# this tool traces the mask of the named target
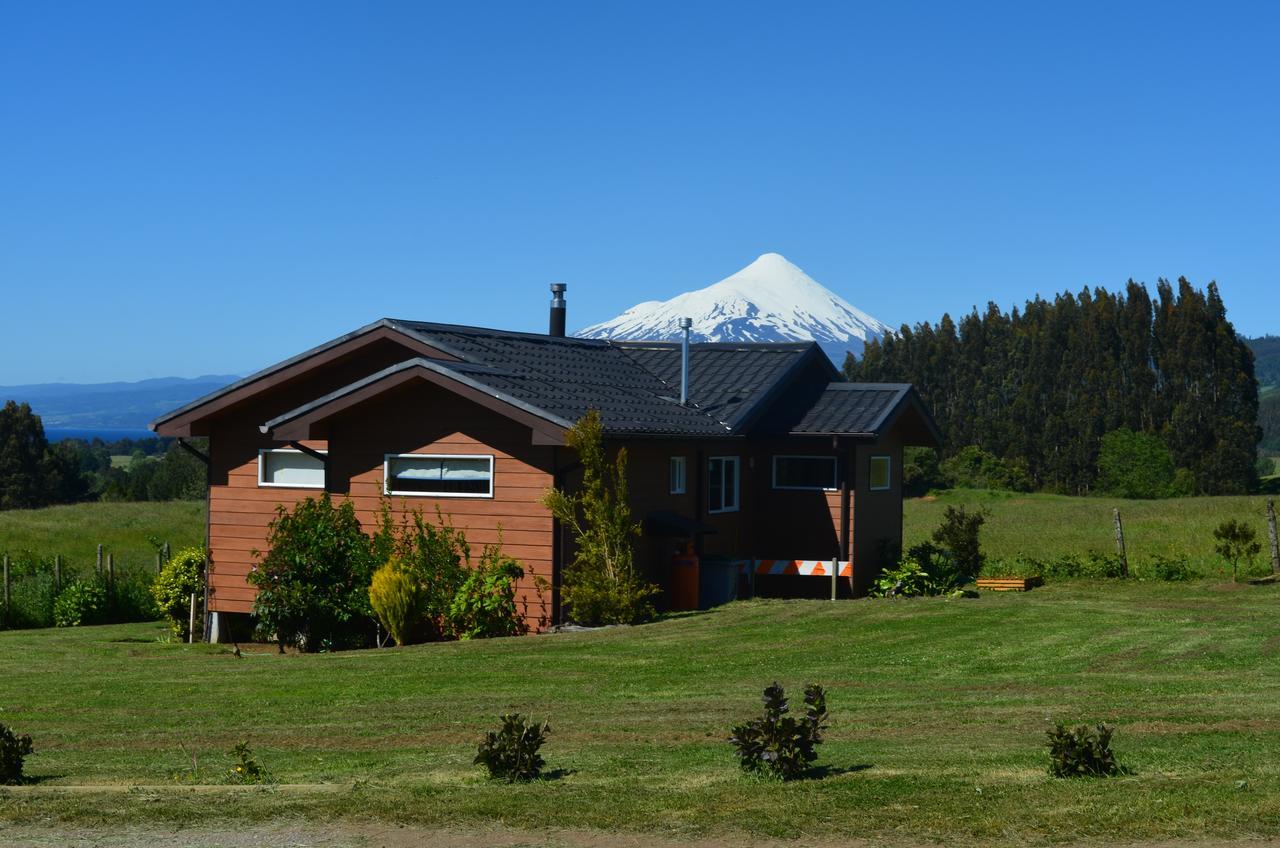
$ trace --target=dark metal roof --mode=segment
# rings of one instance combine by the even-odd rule
[[[828,434],[867,435],[879,435],[887,420],[900,406],[913,390],[909,384],[830,383],[791,430],[795,434],[824,435]]]
[[[799,422],[789,429],[794,434],[876,435],[912,391],[907,385],[843,383],[816,343],[765,344],[691,343],[689,405],[679,405],[680,344],[674,343],[580,339],[424,322],[384,319],[263,371],[158,419],[162,421],[192,410],[277,371],[373,329],[385,327],[460,361],[414,357],[314,400],[264,424],[264,430],[297,419],[353,394],[414,369],[427,369],[436,381],[443,377],[562,428],[592,409],[599,410],[606,432],[616,435],[644,435],[700,438],[743,435],[763,412],[781,402],[799,407],[786,417]],[[784,392],[802,372],[816,390],[827,384],[806,412],[812,392],[802,398]]]

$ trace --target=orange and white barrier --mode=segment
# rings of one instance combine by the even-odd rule
[[[831,576],[833,561],[801,560],[739,560],[734,562],[742,574],[790,575],[811,576]],[[853,575],[852,563],[848,561],[840,561],[835,563],[838,569],[838,576],[849,577]]]

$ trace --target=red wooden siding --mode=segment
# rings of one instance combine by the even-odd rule
[[[435,523],[437,506],[454,526],[464,530],[477,560],[484,545],[502,541],[503,550],[523,563],[527,575],[518,587],[518,600],[532,629],[549,624],[552,597],[535,589],[535,576],[552,581],[552,518],[536,500],[552,483],[552,448],[531,445],[529,429],[434,386],[418,384],[391,393],[331,422],[328,442],[309,442],[310,446],[329,449],[329,487],[335,499],[350,498],[364,529],[373,532],[382,498],[383,456],[390,453],[482,454],[494,456],[494,497],[486,498],[394,496],[389,499],[396,518],[418,508],[428,520]],[[216,430],[212,443],[216,481],[210,492],[211,611],[250,612],[255,592],[244,579],[255,559],[252,550],[265,550],[267,528],[279,503],[288,506],[321,492],[313,489],[260,488],[257,483],[257,449],[275,446],[243,422]]]

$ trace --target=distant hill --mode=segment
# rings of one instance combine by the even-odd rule
[[[1252,349],[1255,357],[1255,375],[1261,387],[1280,387],[1280,336],[1267,335],[1259,338],[1245,340],[1247,345]]]
[[[0,386],[0,403],[9,400],[29,403],[34,411],[41,416],[46,430],[142,430],[152,420],[161,414],[223,387],[237,379],[235,375],[206,375],[193,378],[167,377],[139,381],[90,384],[57,383],[10,386]]]

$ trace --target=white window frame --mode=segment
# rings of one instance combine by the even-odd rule
[[[831,455],[774,455],[772,465],[772,488],[776,490],[809,491],[836,491],[839,487],[839,458]],[[832,465],[832,485],[829,487],[778,485],[778,460],[784,460],[791,459],[829,460]]]
[[[682,495],[687,493],[687,456],[669,456],[669,494],[676,495]]]
[[[892,478],[892,457],[889,455],[873,455],[869,457],[868,474],[868,487],[869,491],[890,491],[893,487]],[[876,486],[872,484],[871,466],[878,460],[884,460],[886,467],[886,475],[887,481],[885,485],[881,486]]]
[[[734,473],[733,506],[724,508],[724,474],[722,465],[720,485],[722,506],[718,509],[712,509],[710,502],[712,488],[709,483],[707,487],[708,505],[708,514],[714,514],[731,513],[740,511],[741,493],[741,462],[739,456],[709,456],[708,461],[708,473],[710,477],[710,464],[718,460],[724,463],[732,463],[735,469]]]
[[[494,454],[447,454],[397,453],[399,454],[384,454],[382,494],[393,496],[439,498],[470,498],[493,499],[496,488],[496,466]],[[489,464],[489,492],[485,493],[399,491],[391,489],[390,462],[395,459],[487,460]]]
[[[269,454],[282,453],[308,455],[307,452],[292,448],[264,448],[258,450],[258,486],[270,488],[313,489],[320,490],[325,488],[325,483],[315,484],[282,483],[266,482],[265,477],[265,468],[264,455]],[[327,451],[318,450],[315,452],[326,456],[326,459],[322,466],[323,471],[327,476]]]

